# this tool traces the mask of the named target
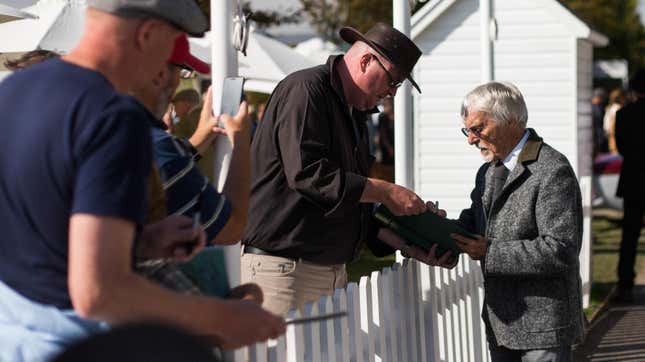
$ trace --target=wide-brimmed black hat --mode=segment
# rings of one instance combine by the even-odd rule
[[[357,30],[351,27],[344,27],[340,29],[339,34],[341,38],[350,44],[352,44],[358,40],[363,41],[385,58],[397,68],[399,72],[407,78],[417,90],[421,93],[419,86],[410,75],[414,66],[423,52],[419,49],[409,38],[399,31],[387,24],[379,22],[367,31],[364,35]]]

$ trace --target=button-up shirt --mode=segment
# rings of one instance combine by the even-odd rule
[[[360,242],[365,239],[370,225],[372,204],[359,203],[373,158],[369,152],[369,143],[365,112],[351,111],[345,99],[341,81],[335,69],[339,56],[331,56],[326,64],[293,73],[280,82],[268,100],[265,112],[254,137],[251,148],[251,169],[252,185],[248,220],[242,243],[284,256],[325,264],[345,263],[354,259]]]

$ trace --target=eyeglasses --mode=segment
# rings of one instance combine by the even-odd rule
[[[178,68],[180,68],[180,72],[179,74],[181,79],[191,79],[195,77],[196,76],[196,72],[194,70],[183,64],[175,63],[169,63],[172,65]]]
[[[484,127],[483,125],[478,125],[480,126],[474,126],[470,128],[461,128],[461,132],[468,138],[471,132],[475,137],[480,138],[481,136],[481,132],[483,131]]]
[[[403,82],[403,80],[395,80],[391,73],[387,70],[383,64],[377,56],[372,54],[372,57],[376,60],[379,65],[385,72],[389,80],[388,86],[391,88],[397,88],[401,86]]]

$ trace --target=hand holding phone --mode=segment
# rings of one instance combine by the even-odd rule
[[[244,78],[240,77],[233,77],[229,78],[225,78],[220,92],[213,91],[213,111],[215,116],[218,117],[218,127],[224,128],[224,124],[221,121],[219,116],[223,114],[227,114],[231,116],[237,115],[243,95],[243,90]],[[222,193],[227,179],[232,153],[232,145],[230,140],[226,137],[217,137],[214,142],[214,165],[213,182],[218,192]],[[221,93],[221,96],[217,95]]]
[[[227,114],[234,117],[238,112],[240,104],[243,100],[244,95],[243,91],[243,87],[245,79],[242,77],[228,77],[224,79],[221,91],[221,97],[217,98],[217,92],[213,92],[213,111],[215,116],[218,116],[222,114]],[[218,123],[218,127],[224,128],[220,120]]]

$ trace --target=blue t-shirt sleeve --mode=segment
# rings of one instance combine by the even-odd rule
[[[75,180],[72,213],[83,213],[127,219],[138,224],[143,224],[147,208],[147,183],[152,163],[152,151],[149,128],[148,115],[131,102],[122,99],[105,108],[96,122],[89,122],[88,126],[79,131],[73,152],[77,171]]]

